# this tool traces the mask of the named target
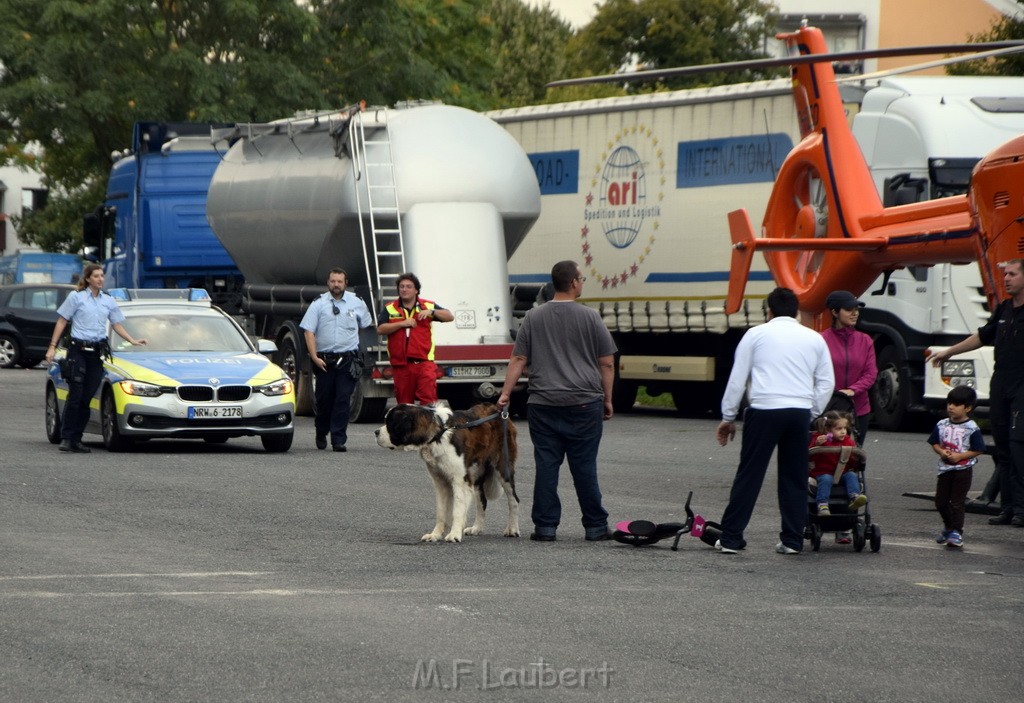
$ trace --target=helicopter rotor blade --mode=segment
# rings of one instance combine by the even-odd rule
[[[560,87],[585,84],[647,81],[717,72],[751,70],[789,66],[811,63],[851,61],[865,59],[936,54],[973,53],[1012,48],[1024,51],[1024,41],[1001,41],[984,43],[931,45],[817,54],[809,54],[776,58],[770,58],[682,67],[610,74],[560,80],[547,83],[546,87]]]
[[[988,58],[1017,53],[1024,51],[1024,46],[1010,47],[960,56],[948,57],[942,59],[883,70],[865,74],[837,77],[835,83],[847,83],[886,77],[892,75],[899,75],[952,64]]]

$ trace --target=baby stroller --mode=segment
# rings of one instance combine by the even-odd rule
[[[866,463],[866,454],[861,448],[848,446],[822,446],[809,449],[809,455],[812,460],[817,455],[825,452],[839,454],[834,479],[828,502],[831,515],[819,515],[816,494],[817,483],[814,478],[809,478],[808,519],[804,537],[811,541],[812,551],[819,551],[823,533],[851,531],[854,550],[860,553],[868,542],[873,552],[878,552],[881,545],[881,531],[878,525],[872,523],[869,502],[860,509],[850,509],[846,488],[839,479],[845,469],[856,472],[862,491],[867,495],[865,475]]]

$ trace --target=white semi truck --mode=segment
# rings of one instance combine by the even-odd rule
[[[537,175],[543,207],[540,219],[508,264],[520,300],[530,300],[529,286],[544,284],[552,262],[566,258],[579,259],[589,280],[584,302],[600,311],[621,352],[616,374],[615,405],[619,411],[632,407],[640,385],[650,394],[671,393],[678,407],[716,409],[736,344],[746,327],[765,321],[763,299],[774,284],[762,257],[755,257],[740,314],[724,315],[730,254],[727,212],[745,206],[753,222],[760,222],[780,163],[799,138],[792,86],[787,79],[747,84],[520,108],[489,113],[525,147]],[[886,205],[965,193],[972,165],[993,147],[1024,131],[1024,78],[884,78],[874,88],[846,90],[853,128]],[[877,423],[888,430],[902,426],[908,412],[924,408],[924,350],[931,345],[950,343],[974,329],[987,314],[977,266],[943,266],[894,272],[871,288],[861,326],[874,337],[880,372],[873,399]]]

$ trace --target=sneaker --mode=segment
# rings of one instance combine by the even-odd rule
[[[955,530],[951,530],[946,541],[946,546],[953,548],[960,548],[963,546],[963,542],[961,534]]]
[[[945,544],[948,540],[952,531],[948,530],[942,530],[935,538],[936,543],[941,544]]]
[[[784,543],[780,542],[776,545],[775,551],[780,554],[787,555],[795,555],[800,554],[800,550],[794,549],[785,545]]]
[[[830,510],[828,504],[818,504],[817,515],[820,516],[831,516]]]
[[[857,510],[862,507],[866,505],[868,501],[866,496],[863,494],[858,494],[851,499],[848,505],[850,510]]]
[[[852,535],[848,532],[836,532],[835,535],[835,543],[838,544],[843,544],[843,545],[852,543]]]
[[[720,540],[717,540],[714,546],[717,551],[723,554],[737,554],[738,550],[728,547],[723,546]]]

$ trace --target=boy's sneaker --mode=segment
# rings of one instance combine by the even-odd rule
[[[844,545],[852,543],[852,537],[850,532],[845,531],[835,533],[835,543]]]
[[[776,546],[775,550],[778,554],[789,555],[795,555],[800,554],[800,551],[787,546],[784,543],[780,542]]]
[[[955,530],[951,530],[946,541],[946,546],[953,548],[960,548],[963,546],[963,542],[961,534]]]
[[[948,540],[950,536],[951,530],[942,530],[935,538],[936,543],[941,544],[945,544]]]
[[[830,510],[828,504],[818,504],[817,515],[820,516],[831,516]]]
[[[850,510],[857,510],[867,504],[867,497],[863,494],[858,494],[853,497],[850,501],[848,506]]]
[[[717,540],[714,546],[715,549],[721,553],[726,554],[737,554],[738,550],[732,548],[726,547],[722,545],[720,540]]]

